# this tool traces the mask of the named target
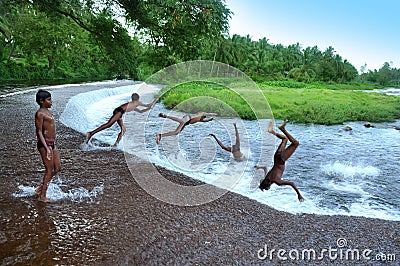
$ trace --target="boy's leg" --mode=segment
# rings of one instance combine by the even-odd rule
[[[239,150],[240,148],[240,138],[239,133],[237,128],[236,123],[232,124],[234,125],[235,131],[235,139],[236,137],[235,141],[235,145]]]
[[[282,125],[278,126],[278,127],[284,134],[291,143],[282,153],[282,159],[286,161],[295,151],[299,145],[299,141],[294,138],[285,128],[287,121],[284,121]]]
[[[282,140],[280,144],[275,153],[275,154],[279,152],[282,153],[284,151],[287,144],[288,139],[287,138],[285,135],[278,133],[273,129],[273,125],[272,121],[270,121],[268,126],[268,130],[267,131]],[[284,160],[286,159],[281,158]]]
[[[121,129],[120,133],[119,133],[116,141],[113,146],[116,147],[125,133],[126,132],[126,128],[124,124],[123,123],[122,119],[121,118],[117,120],[117,122]]]
[[[40,195],[41,193],[41,192],[43,185],[41,184],[35,189],[34,194],[36,195]]]
[[[53,176],[58,173],[61,169],[61,166],[59,154],[57,149],[54,149],[53,152]]]
[[[87,133],[85,143],[88,143],[92,136],[101,131],[112,126],[114,123],[120,119],[121,119],[122,116],[120,112],[116,112],[109,120],[109,121],[99,127],[94,130]]]
[[[180,123],[178,127],[177,126],[176,130],[170,132],[159,134],[162,136],[160,137],[170,136],[177,135],[182,131],[185,126],[185,123],[181,122],[183,123]]]
[[[47,154],[46,148],[43,147],[39,149],[39,150],[43,163],[45,167],[45,173],[41,187],[40,193],[38,199],[41,201],[46,202],[50,202],[51,200],[46,197],[47,189],[53,175],[54,169],[53,171],[54,163],[54,159],[53,157],[49,160],[46,158]]]
[[[291,143],[296,144],[296,142],[298,146],[298,141],[292,136],[291,135],[285,128],[286,125],[288,121],[286,120],[279,126],[278,127],[285,135],[289,140]]]
[[[268,133],[272,134],[279,138],[280,139],[285,140],[283,139],[288,139],[284,136],[286,135],[283,135],[274,131],[273,126],[272,120],[271,122],[270,120],[268,127],[267,132],[268,130]]]
[[[162,113],[159,113],[159,117],[166,118],[170,119],[179,123],[183,122],[182,121],[182,119],[176,117],[170,116],[168,116]]]
[[[160,134],[156,134],[156,143],[159,144],[161,140],[162,137],[177,135],[182,131],[185,126],[185,123],[184,122],[180,122],[180,124],[176,129],[176,130],[169,132]]]

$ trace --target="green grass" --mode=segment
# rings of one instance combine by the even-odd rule
[[[288,119],[294,122],[322,124],[330,125],[343,123],[347,121],[367,121],[374,122],[393,121],[400,118],[400,97],[388,96],[382,94],[361,92],[345,90],[311,89],[278,89],[263,91],[270,104],[275,119]]]
[[[214,83],[198,82],[185,83],[170,89],[165,89],[161,92],[163,103],[169,108],[175,108],[186,113],[194,113],[198,111],[215,112],[222,116],[239,116],[243,119],[251,120],[272,117],[269,106],[275,119],[288,119],[293,122],[323,124],[327,125],[340,124],[349,121],[363,121],[376,122],[393,121],[400,118],[400,97],[391,96],[375,93],[367,93],[359,90],[375,89],[375,85],[363,84],[308,84],[290,81],[271,82],[259,83],[261,91],[256,88],[250,88],[236,89],[236,92],[220,85]]]
[[[253,88],[246,88],[241,91],[238,89],[232,90],[218,84],[209,82],[191,82],[187,83],[181,84],[172,88],[166,87],[160,93],[163,104],[168,108],[177,110],[188,113],[195,113],[199,111],[210,112],[216,113],[220,116],[233,117],[238,116],[243,119],[254,120],[258,118],[271,118],[272,116],[269,108],[266,108],[267,102],[261,91]]]

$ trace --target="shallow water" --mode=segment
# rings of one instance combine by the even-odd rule
[[[35,93],[38,89],[13,87],[9,90],[3,90],[0,99],[0,136],[1,156],[0,165],[2,185],[0,191],[0,265],[65,265],[90,264],[101,259],[114,252],[106,249],[100,239],[104,239],[114,229],[107,226],[108,219],[95,214],[100,211],[98,203],[102,200],[106,201],[105,186],[109,187],[121,174],[118,170],[107,173],[108,169],[103,165],[114,165],[117,169],[125,167],[123,156],[115,154],[115,151],[105,151],[105,153],[87,154],[83,157],[79,145],[81,141],[80,136],[68,128],[59,126],[57,130],[58,140],[57,146],[61,154],[62,170],[52,181],[49,187],[48,196],[58,204],[45,204],[38,202],[33,192],[43,177],[44,171],[40,157],[36,149],[36,139],[34,125],[34,114],[38,107],[35,101]],[[76,84],[65,86],[59,86],[44,87],[51,91],[54,102],[51,109],[57,121],[70,95],[93,89],[97,89],[105,84],[109,87],[135,83],[130,81],[109,81],[104,83]],[[122,160],[117,162],[107,157],[113,154]],[[106,174],[106,179],[98,176],[99,171]],[[93,254],[92,250],[101,250]],[[85,161],[85,168],[80,166]]]

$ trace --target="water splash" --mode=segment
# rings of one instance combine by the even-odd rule
[[[321,171],[330,176],[344,177],[345,178],[354,177],[358,176],[365,177],[369,176],[372,177],[378,176],[380,173],[379,169],[373,166],[360,164],[354,165],[350,162],[346,162],[334,161],[336,162],[326,164],[321,166]]]
[[[62,180],[59,176],[59,178],[50,182],[47,192],[47,197],[53,201],[64,200],[68,200],[79,203],[82,202],[93,202],[99,195],[103,194],[103,184],[95,187],[91,190],[82,187],[76,188],[71,189],[65,192],[63,191],[62,187],[66,187],[63,184]],[[23,185],[18,186],[19,191],[12,194],[14,197],[21,198],[34,196],[35,187]]]

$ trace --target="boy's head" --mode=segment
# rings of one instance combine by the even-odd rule
[[[265,190],[269,190],[272,184],[268,178],[266,178],[260,182],[260,184],[259,188],[263,191],[265,188]]]
[[[135,93],[133,93],[131,97],[132,99],[132,101],[136,101],[139,100],[139,94]]]
[[[49,92],[45,90],[40,89],[37,93],[36,96],[36,101],[40,106],[41,102],[42,101],[43,101],[48,98],[52,96],[51,95],[50,92]]]

